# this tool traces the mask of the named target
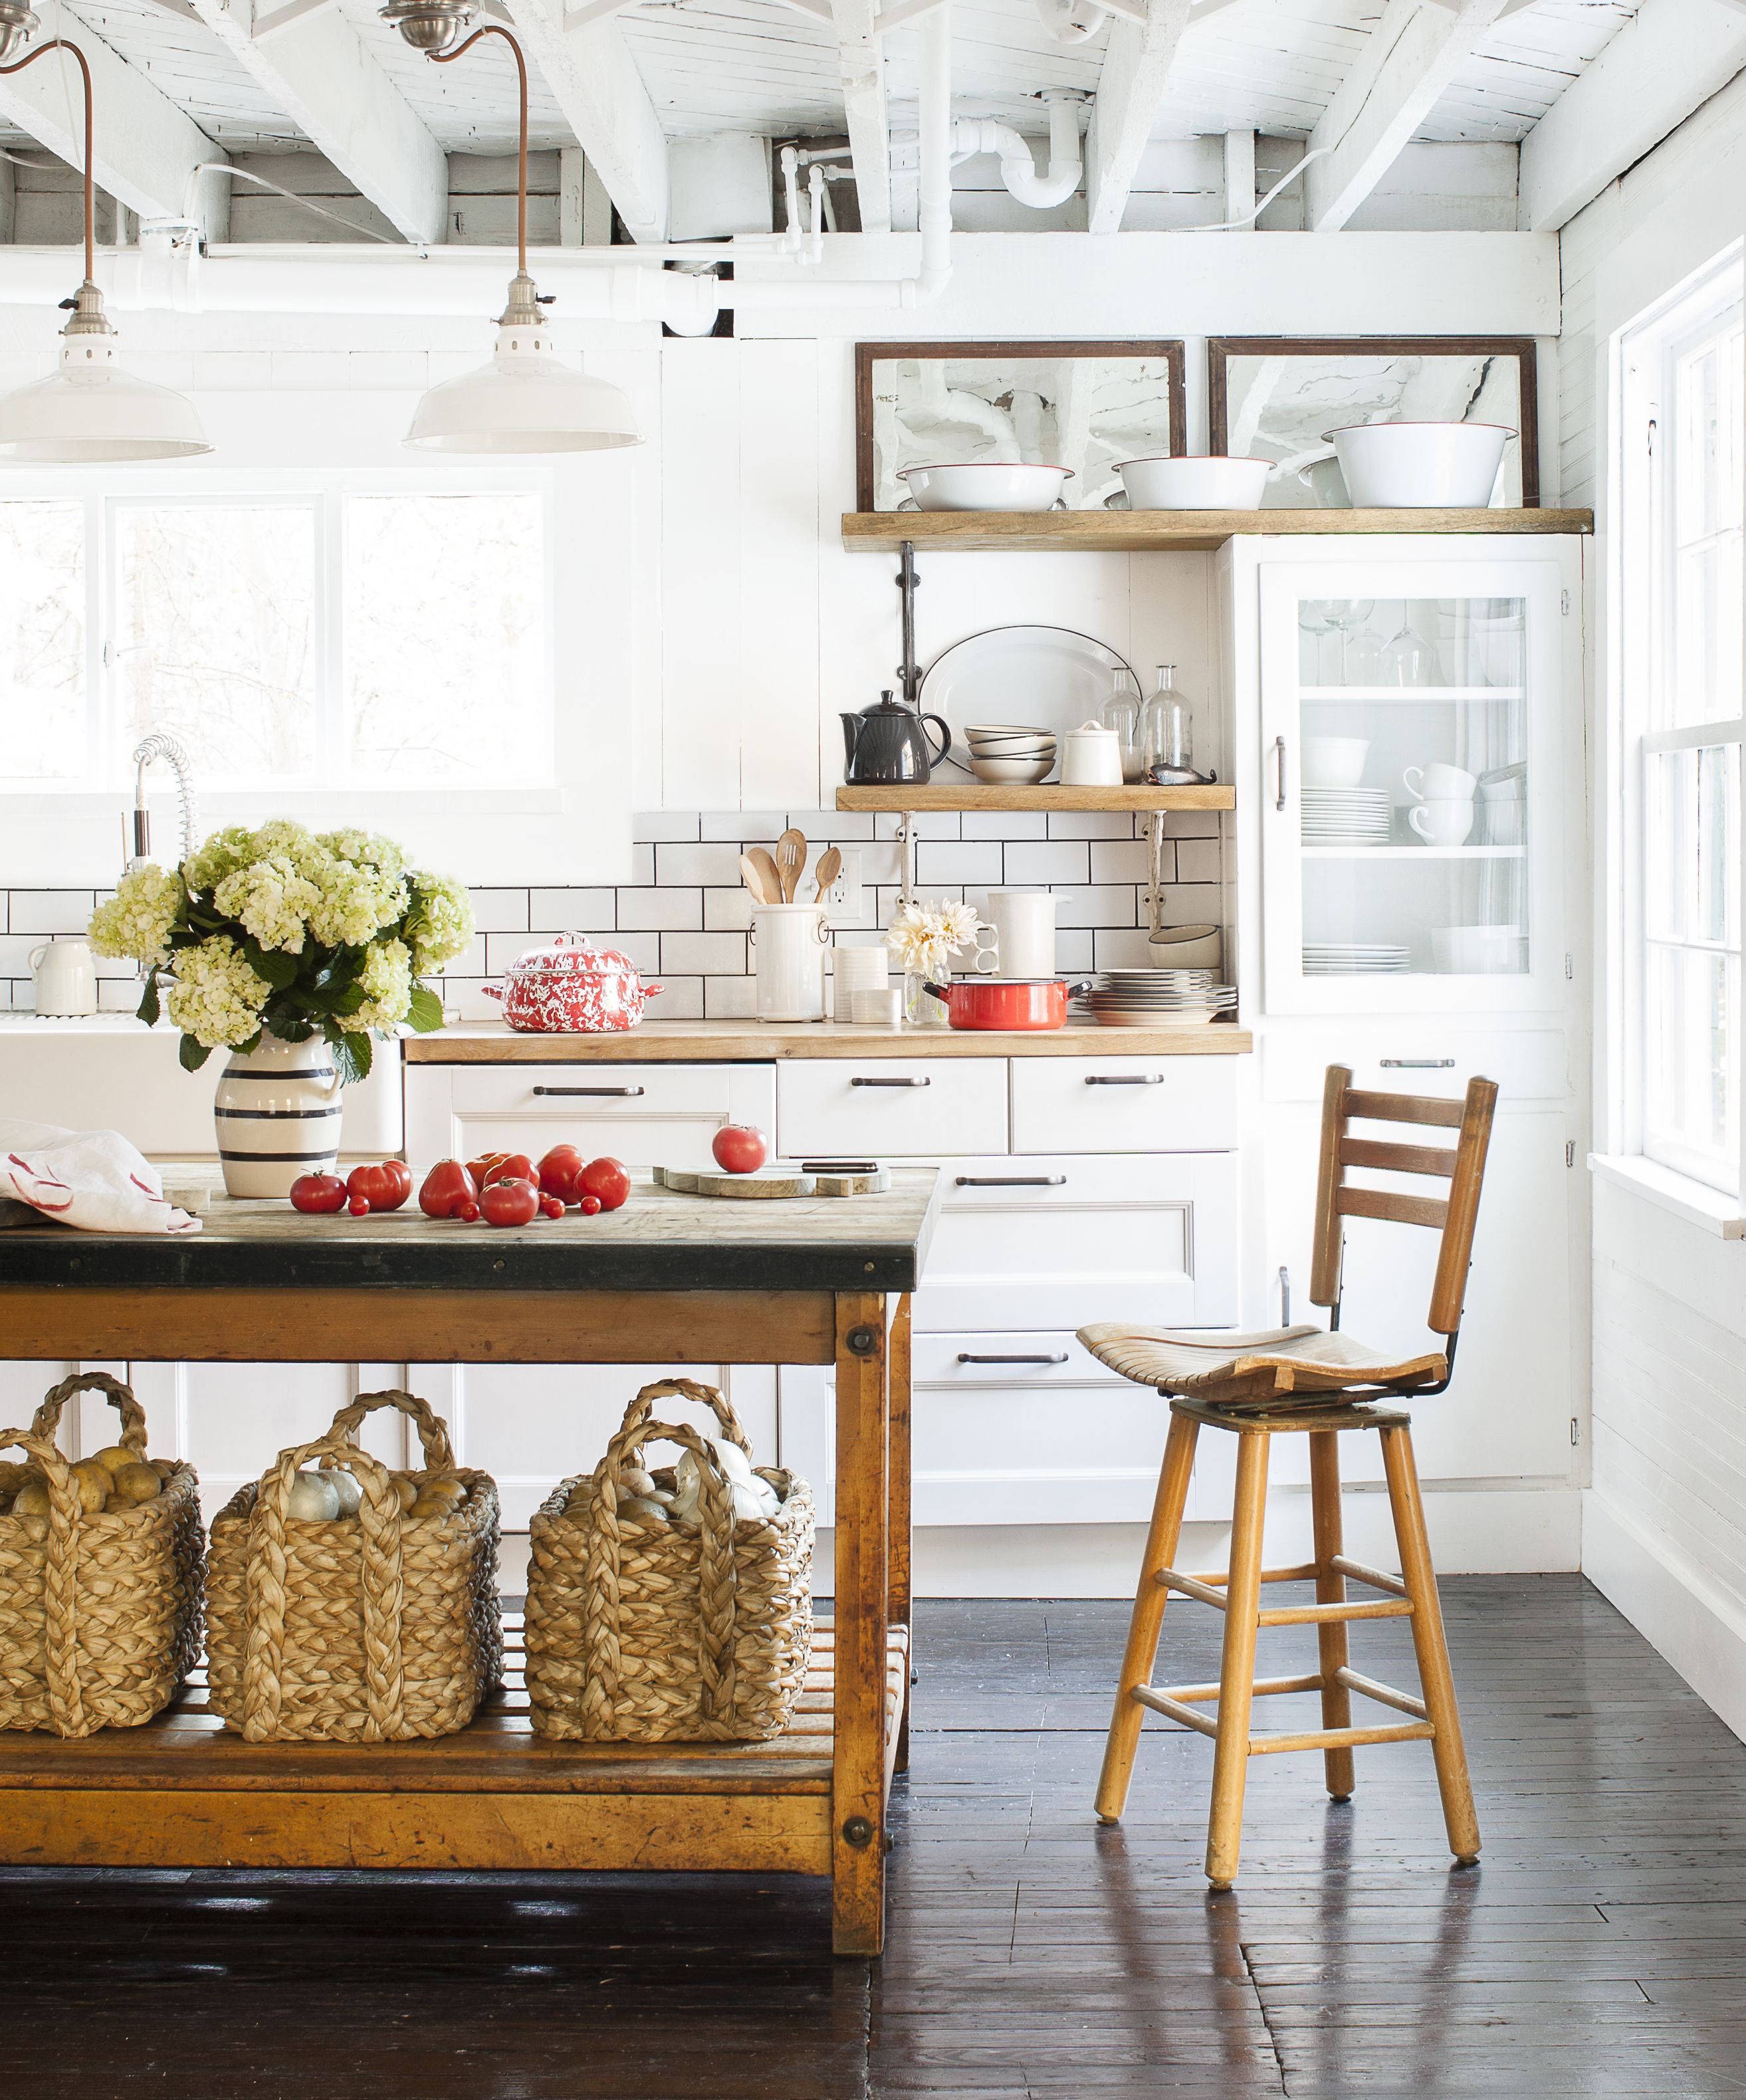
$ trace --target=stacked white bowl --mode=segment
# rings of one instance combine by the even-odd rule
[[[977,778],[988,784],[1027,785],[1040,783],[1056,765],[1058,739],[1052,731],[1026,726],[982,725],[966,726],[963,735],[970,752],[971,770]]]

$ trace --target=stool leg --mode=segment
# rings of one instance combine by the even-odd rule
[[[1345,1577],[1330,1568],[1331,1560],[1343,1551],[1338,1431],[1312,1432],[1308,1436],[1316,1581],[1316,1593],[1317,1604],[1343,1604],[1347,1596]],[[1329,1729],[1347,1729],[1351,1726],[1351,1696],[1347,1688],[1336,1681],[1336,1673],[1349,1665],[1348,1629],[1343,1621],[1323,1624],[1318,1628],[1323,1727]],[[1356,1785],[1353,1751],[1348,1747],[1329,1749],[1324,1753],[1327,1792],[1336,1802],[1348,1800]]]
[[[1240,1854],[1260,1597],[1269,1437],[1265,1431],[1239,1433],[1232,1533],[1222,1657],[1210,1816],[1205,1872],[1215,1889],[1228,1889],[1236,1877]]]
[[[1381,1431],[1385,1471],[1404,1579],[1414,1608],[1410,1622],[1427,1715],[1435,1730],[1432,1749],[1451,1851],[1463,1865],[1475,1864],[1481,1842],[1473,1801],[1455,1693],[1409,1432],[1406,1427],[1388,1427]]]
[[[1131,1696],[1135,1687],[1150,1684],[1168,1593],[1155,1580],[1158,1570],[1171,1564],[1178,1546],[1199,1428],[1193,1419],[1172,1413],[1095,1803],[1096,1815],[1105,1824],[1118,1821],[1125,1805],[1144,1718],[1144,1710]]]

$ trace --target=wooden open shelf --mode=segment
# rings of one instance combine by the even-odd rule
[[[1131,812],[1231,810],[1236,807],[1235,788],[1226,785],[1173,787],[994,786],[968,782],[959,784],[840,786],[836,791],[836,807],[841,811],[907,812],[944,811],[1030,811]]]
[[[8,1864],[609,1870],[720,1868],[828,1875],[831,1870],[833,1628],[819,1624],[806,1684],[791,1730],[767,1743],[606,1744],[546,1740],[532,1734],[522,1679],[520,1615],[505,1613],[506,1685],[464,1731],[430,1741],[366,1745],[250,1744],[224,1729],[196,1681],[154,1723],[68,1740],[38,1732],[0,1732],[0,1862]],[[896,1760],[908,1670],[908,1629],[897,1626],[887,1638],[885,1791]]]
[[[1477,534],[1539,535],[1592,533],[1593,511],[1586,509],[1418,509],[1118,512],[1102,510],[1034,513],[844,513],[841,533],[846,550],[894,552],[906,540],[920,550],[1123,551],[1215,551],[1236,536],[1308,536]]]

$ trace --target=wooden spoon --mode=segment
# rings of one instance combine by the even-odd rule
[[[746,879],[756,901],[767,904],[774,904],[783,901],[782,878],[775,862],[768,849],[760,845],[752,845],[742,857],[743,875],[748,862],[759,880],[754,887],[749,875]]]
[[[816,895],[818,901],[823,903],[828,892],[837,880],[841,871],[842,858],[840,849],[833,846],[826,850],[819,858],[815,869]]]
[[[774,858],[780,878],[782,900],[786,902],[793,902],[800,879],[805,867],[807,845],[804,834],[792,827],[784,831],[778,840]]]

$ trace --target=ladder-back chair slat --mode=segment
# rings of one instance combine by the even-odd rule
[[[1310,1294],[1311,1302],[1327,1308],[1338,1303],[1343,1235],[1334,1198],[1344,1175],[1339,1154],[1347,1126],[1345,1108],[1352,1076],[1350,1068],[1330,1065],[1325,1074],[1315,1217],[1316,1227]]]
[[[1458,1154],[1453,1147],[1418,1146],[1347,1137],[1338,1147],[1341,1164],[1378,1170],[1453,1178]]]
[[[1349,1090],[1344,1092],[1343,1114],[1346,1119],[1395,1122],[1460,1129],[1463,1124],[1464,1103],[1459,1101]]]
[[[1393,1192],[1343,1185],[1336,1193],[1336,1207],[1340,1215],[1354,1215],[1443,1230],[1448,1220],[1449,1207],[1444,1202]]]
[[[1497,1094],[1496,1082],[1475,1078],[1467,1085],[1456,1149],[1457,1165],[1448,1203],[1449,1216],[1440,1254],[1427,1326],[1434,1331],[1450,1336],[1459,1329],[1481,1189]]]

